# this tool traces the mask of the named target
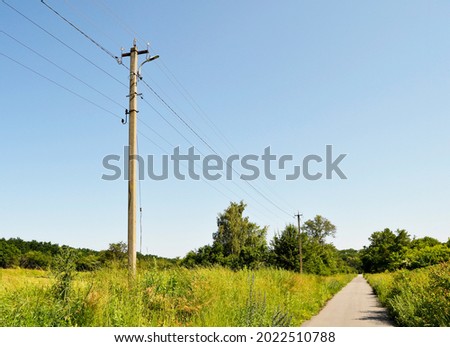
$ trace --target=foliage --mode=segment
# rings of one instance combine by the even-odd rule
[[[355,269],[356,272],[361,273],[363,270],[363,265],[361,257],[361,252],[357,250],[353,249],[346,249],[344,250],[339,250],[339,253],[340,257],[346,265],[352,269]]]
[[[182,262],[182,265],[189,267],[198,266],[223,265],[233,269],[252,268],[258,268],[267,261],[268,251],[266,237],[267,231],[267,227],[261,227],[254,223],[250,222],[248,217],[243,216],[246,205],[242,201],[239,203],[232,202],[217,218],[217,230],[213,235],[213,244],[204,246],[195,251],[189,252]]]
[[[53,291],[56,298],[64,301],[68,300],[70,292],[72,288],[72,284],[75,276],[76,266],[76,253],[72,249],[62,247],[60,252],[55,258],[53,263],[52,272],[55,278],[55,282],[53,286]]]
[[[238,317],[238,326],[247,327],[273,326],[282,327],[289,327],[291,323],[292,317],[288,312],[284,312],[278,307],[273,313],[269,312],[267,305],[266,296],[255,292],[254,286],[255,282],[255,276],[253,275],[251,279],[248,297],[245,304],[240,311]]]
[[[231,255],[240,256],[244,253],[250,254],[255,260],[262,256],[267,249],[266,237],[267,227],[260,228],[257,224],[250,222],[248,217],[242,216],[246,206],[241,200],[240,204],[232,202],[229,207],[217,217],[217,224],[218,230],[213,235],[213,243],[217,248],[221,247],[223,255],[226,257]]]
[[[270,243],[270,248],[267,247],[265,238],[266,228],[261,228],[249,221],[247,217],[242,217],[246,204],[242,203],[232,203],[218,218],[218,231],[213,234],[213,244],[204,246],[195,251],[189,252],[180,264],[187,267],[221,265],[234,269],[266,267],[270,266],[298,272],[300,268],[299,251],[299,233],[297,228],[291,224],[287,225],[284,230],[274,236]],[[305,222],[305,232],[301,232],[303,261],[303,268],[305,273],[328,275],[338,273],[348,273],[358,271],[342,259],[337,249],[331,244],[325,242],[326,236],[334,236],[336,232],[335,226],[328,220],[321,216],[317,216],[312,220]]]
[[[362,267],[365,272],[373,273],[386,271],[394,271],[398,269],[412,269],[441,263],[450,260],[450,249],[446,244],[442,244],[437,240],[430,237],[426,237],[412,240],[405,230],[397,230],[394,232],[387,228],[382,231],[375,232],[369,237],[370,245],[362,250]]]
[[[422,248],[416,248],[407,250],[405,254],[405,258],[406,268],[410,269],[414,269],[428,266],[445,262],[450,260],[450,249],[447,245],[443,244],[437,244],[433,246],[426,246]]]
[[[117,243],[113,243],[109,244],[109,248],[103,254],[104,258],[109,261],[117,262],[121,262],[125,260],[127,255],[127,249],[128,249],[127,245],[123,242],[119,242]]]
[[[271,242],[271,263],[277,267],[294,271],[299,271],[300,264],[299,257],[299,234],[298,229],[292,224],[288,224],[281,233],[275,234],[273,239]],[[304,252],[307,239],[307,235],[302,232],[302,253]]]
[[[304,272],[313,274],[328,275],[338,273],[343,273],[356,272],[357,270],[346,263],[342,258],[338,250],[331,244],[324,243],[324,240],[312,235],[311,233],[301,233],[302,243],[303,268]],[[271,243],[271,252],[270,263],[277,267],[289,270],[298,271],[300,266],[299,255],[299,236],[298,229],[291,224],[286,226],[284,230],[280,233],[275,235]],[[324,221],[323,217],[318,216],[313,220],[319,220]]]
[[[442,264],[410,271],[406,270],[401,270],[392,273],[374,274],[365,275],[374,289],[381,301],[388,309],[395,321],[397,325],[417,327],[433,326],[450,327],[450,261]]]
[[[21,256],[20,262],[20,266],[24,268],[33,269],[48,269],[52,261],[52,259],[50,255],[43,253],[39,251],[28,251],[28,252]]]
[[[13,244],[8,243],[5,239],[0,239],[0,268],[8,268],[15,267],[19,265],[20,257],[20,250]]]
[[[302,230],[307,233],[307,235],[315,240],[319,243],[324,244],[325,242],[325,238],[329,236],[335,237],[336,231],[336,227],[329,220],[325,218],[320,215],[316,215],[313,220],[307,220],[302,227]]]
[[[222,267],[192,269],[176,268],[165,270],[156,269],[140,270],[134,282],[129,282],[127,271],[119,267],[105,267],[96,271],[80,273],[71,279],[70,287],[65,298],[57,295],[54,288],[59,287],[58,283],[60,276],[49,276],[49,272],[14,269],[0,270],[0,275],[3,279],[0,288],[0,326],[250,326],[297,326],[317,313],[332,296],[351,280],[352,275],[336,275],[328,277],[311,275],[299,275],[289,271],[268,269],[252,271],[248,270],[233,271]],[[68,253],[62,256],[62,273],[67,273]]]
[[[78,249],[66,246],[60,246],[49,242],[25,241],[18,238],[12,238],[7,240],[3,238],[0,241],[0,268],[13,268],[18,266],[28,269],[50,269],[59,256],[63,250],[70,249],[74,255],[73,260],[77,271],[93,271],[101,267],[109,266],[113,263],[119,263],[124,264],[126,260],[126,255],[127,247],[125,243],[121,242],[110,244],[108,249],[103,251],[96,251],[84,248]],[[176,266],[177,260],[164,258],[151,255],[143,255],[138,252],[138,266],[148,268],[157,263],[160,268],[168,268]]]
[[[90,255],[83,256],[79,256],[76,261],[76,270],[79,271],[93,271],[97,269],[101,266],[101,262],[97,256],[93,254],[88,254]]]

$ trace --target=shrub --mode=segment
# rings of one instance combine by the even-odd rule
[[[407,270],[401,270],[393,273],[375,274],[366,275],[369,282],[373,287],[381,302],[386,306],[397,325],[404,326],[418,327],[429,326],[450,326],[450,262],[411,271]]]

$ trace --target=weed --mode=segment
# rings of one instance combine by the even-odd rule
[[[366,275],[367,279],[374,289],[382,303],[386,306],[397,325],[402,326],[420,327],[431,326],[450,326],[450,261],[442,264],[410,271],[406,270],[402,270],[392,273],[374,274]]]
[[[8,283],[0,285],[0,326],[295,326],[315,315],[331,296],[352,279],[353,275],[338,275],[327,277],[294,273],[289,271],[269,269],[233,271],[222,267],[187,269],[182,268],[160,269],[154,268],[139,272],[134,282],[130,286],[126,269],[119,267],[104,268],[88,273],[75,273],[73,266],[73,254],[61,253],[50,274],[40,270],[39,274],[16,269],[0,270],[3,279],[8,277]]]

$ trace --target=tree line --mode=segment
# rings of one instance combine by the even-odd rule
[[[266,267],[270,266],[299,272],[300,266],[300,240],[302,245],[303,265],[303,270],[308,273],[327,275],[338,273],[355,272],[359,270],[347,263],[333,244],[325,242],[327,237],[334,237],[336,233],[336,227],[327,219],[319,215],[304,223],[301,232],[292,224],[288,224],[282,231],[277,233],[268,244],[267,239],[267,227],[262,227],[250,221],[248,217],[244,217],[245,203],[241,201],[240,203],[233,202],[217,218],[217,231],[212,235],[213,239],[212,245],[206,245],[188,253],[180,263],[187,267],[219,265],[229,267],[233,269]]]
[[[364,272],[373,273],[377,273],[387,271],[393,271],[401,269],[407,269],[411,270],[450,261],[450,237],[446,243],[440,242],[436,239],[428,236],[421,238],[412,238],[410,234],[405,230],[399,229],[392,231],[388,228],[375,232],[369,237],[370,245],[364,248],[360,251],[361,267]]]
[[[217,217],[217,229],[212,235],[212,243],[191,251],[182,259],[170,259],[138,253],[138,263],[141,267],[154,266],[165,268],[176,266],[192,267],[225,266],[236,270],[246,268],[274,267],[298,272],[300,268],[300,258],[299,245],[301,240],[302,247],[303,271],[310,274],[329,275],[337,273],[362,272],[372,273],[405,269],[413,269],[450,261],[450,239],[444,244],[431,237],[413,238],[404,230],[399,229],[392,231],[388,228],[373,233],[369,238],[370,244],[359,250],[351,249],[339,250],[326,239],[336,236],[336,227],[326,218],[320,215],[304,222],[300,232],[294,224],[289,224],[268,242],[266,226],[261,227],[244,216],[246,204],[242,202],[233,202],[221,213]],[[77,249],[48,242],[26,241],[16,238],[7,239],[1,238],[0,243],[0,268],[18,267],[36,269],[48,269],[54,266],[55,260],[62,251],[69,249],[74,256],[73,260],[77,271],[90,271],[113,263],[126,266],[127,245],[122,242],[110,244],[108,250],[96,251],[84,248]]]
[[[49,269],[57,266],[58,256],[70,250],[71,260],[74,264],[76,271],[92,271],[113,263],[126,266],[127,245],[123,242],[111,243],[107,250],[97,251],[84,248],[75,248],[63,245],[61,246],[49,242],[29,241],[25,241],[19,238],[9,238],[11,239],[0,238],[0,268],[11,268],[18,267],[30,269]],[[169,259],[152,255],[145,255],[138,253],[137,257],[140,262],[148,264],[156,264],[160,268],[165,268],[173,266],[177,261],[173,259]]]
[[[360,273],[364,272],[371,273],[424,267],[450,261],[450,238],[445,244],[431,237],[413,238],[404,230],[391,231],[388,227],[382,231],[375,231],[369,238],[370,244],[359,250],[351,249],[339,250],[331,243],[326,242],[328,237],[334,237],[336,233],[336,227],[327,219],[319,215],[303,223],[300,232],[294,224],[289,224],[281,231],[275,234],[272,240],[268,243],[266,239],[267,233],[267,227],[261,227],[251,221],[243,215],[246,205],[241,202],[232,204],[217,216],[217,231],[212,235],[213,239],[212,245],[206,245],[188,253],[181,263],[186,267],[220,265],[230,267],[234,269],[247,268],[256,268],[262,266],[270,266],[295,271],[299,271],[300,266],[299,245],[301,239],[303,260],[303,271],[307,273],[325,275],[339,273],[356,272]]]

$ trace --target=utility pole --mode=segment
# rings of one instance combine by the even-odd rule
[[[141,54],[147,54],[149,53],[148,49],[139,51],[137,48],[135,39],[129,53],[123,53],[121,57],[130,57],[130,79],[129,106],[127,113],[129,117],[129,140],[128,163],[128,268],[130,276],[134,277],[136,273],[136,205],[136,175],[137,141],[137,96],[138,98],[137,85],[139,72],[138,65],[138,56]],[[140,65],[157,58],[158,56],[152,58],[148,58]]]
[[[302,215],[299,212],[294,216],[297,217],[298,226],[299,238],[299,252],[300,268],[300,272],[302,275],[303,271],[303,265],[302,246],[302,241],[301,234],[302,236],[301,230],[301,226],[300,219]]]

